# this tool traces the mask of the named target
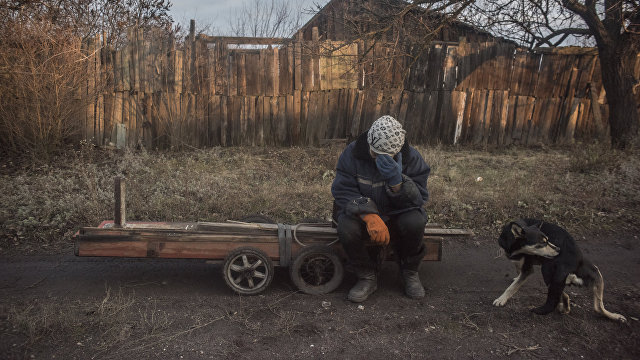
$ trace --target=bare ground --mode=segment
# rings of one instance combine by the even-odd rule
[[[444,241],[443,261],[424,263],[420,274],[427,289],[427,296],[418,302],[404,297],[395,264],[385,264],[378,291],[361,307],[346,300],[345,294],[356,279],[349,274],[340,288],[331,294],[316,297],[296,292],[285,269],[279,269],[270,288],[261,295],[246,298],[235,295],[224,285],[220,266],[197,261],[145,259],[77,258],[68,253],[52,256],[16,256],[0,258],[0,353],[2,358],[111,359],[132,358],[136,359],[287,358],[338,358],[403,359],[418,358],[463,359],[504,358],[640,359],[640,248],[635,234],[613,235],[606,237],[580,238],[579,242],[586,256],[599,266],[605,278],[605,307],[626,316],[629,323],[623,324],[608,320],[593,311],[591,294],[584,288],[568,287],[573,304],[571,315],[536,316],[528,310],[542,303],[546,293],[539,271],[504,308],[493,307],[492,302],[508,286],[515,274],[513,266],[499,254],[495,239],[483,238]]]

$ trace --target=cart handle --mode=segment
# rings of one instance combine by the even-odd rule
[[[310,226],[317,225],[316,223],[299,223],[295,225],[292,227],[293,238],[299,245],[303,247],[307,246],[307,245],[301,242],[297,237],[297,230],[299,226],[306,225]],[[339,240],[337,237],[335,240],[327,244],[327,246],[330,246],[338,242]]]

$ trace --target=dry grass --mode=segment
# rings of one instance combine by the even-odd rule
[[[17,348],[26,349],[49,343],[64,343],[75,344],[80,347],[91,347],[97,355],[107,353],[115,348],[137,345],[140,339],[146,340],[165,337],[167,333],[176,333],[172,328],[173,320],[167,312],[159,307],[157,301],[143,302],[136,298],[134,292],[126,292],[122,289],[114,290],[107,288],[103,297],[95,301],[82,302],[65,299],[52,299],[13,304],[7,309],[0,309],[0,316],[4,323],[3,334],[11,336]]]
[[[45,165],[16,165],[7,160],[0,164],[0,245],[1,251],[62,248],[71,245],[71,236],[78,227],[94,225],[113,216],[113,177],[125,175],[127,182],[127,220],[176,221],[223,221],[259,213],[285,223],[330,219],[332,205],[330,188],[340,148],[216,148],[186,152],[169,152],[153,153],[128,151],[123,153],[99,150],[86,146],[64,155]],[[432,197],[426,208],[432,221],[452,227],[471,228],[482,234],[493,234],[505,221],[518,216],[538,217],[561,223],[576,232],[613,231],[620,228],[637,229],[640,198],[640,160],[637,153],[616,152],[596,146],[581,146],[570,149],[531,149],[481,150],[441,148],[418,148],[433,170],[428,184]]]

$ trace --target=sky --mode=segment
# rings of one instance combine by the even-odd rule
[[[196,19],[196,28],[199,29],[207,25],[211,25],[213,31],[206,31],[207,35],[217,36],[224,35],[229,35],[229,19],[233,18],[238,15],[242,7],[243,2],[253,0],[211,0],[207,1],[197,0],[173,0],[170,12],[175,22],[179,23],[188,28],[189,20]],[[311,8],[316,4],[325,5],[329,0],[289,0],[290,2],[301,3],[302,8]],[[303,25],[313,15],[303,14]],[[272,0],[260,0],[265,2],[269,2]]]

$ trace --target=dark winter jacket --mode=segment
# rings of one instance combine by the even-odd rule
[[[349,144],[339,158],[336,171],[336,177],[332,185],[332,193],[335,200],[334,205],[334,219],[337,223],[339,216],[345,214],[355,216],[370,213],[378,214],[386,221],[389,215],[397,214],[414,209],[419,209],[424,212],[423,206],[428,199],[427,180],[430,173],[430,167],[423,159],[419,152],[405,142],[401,150],[403,179],[401,189],[397,192],[393,192],[382,177],[378,170],[374,159],[370,154],[365,132],[359,136],[357,140]]]

